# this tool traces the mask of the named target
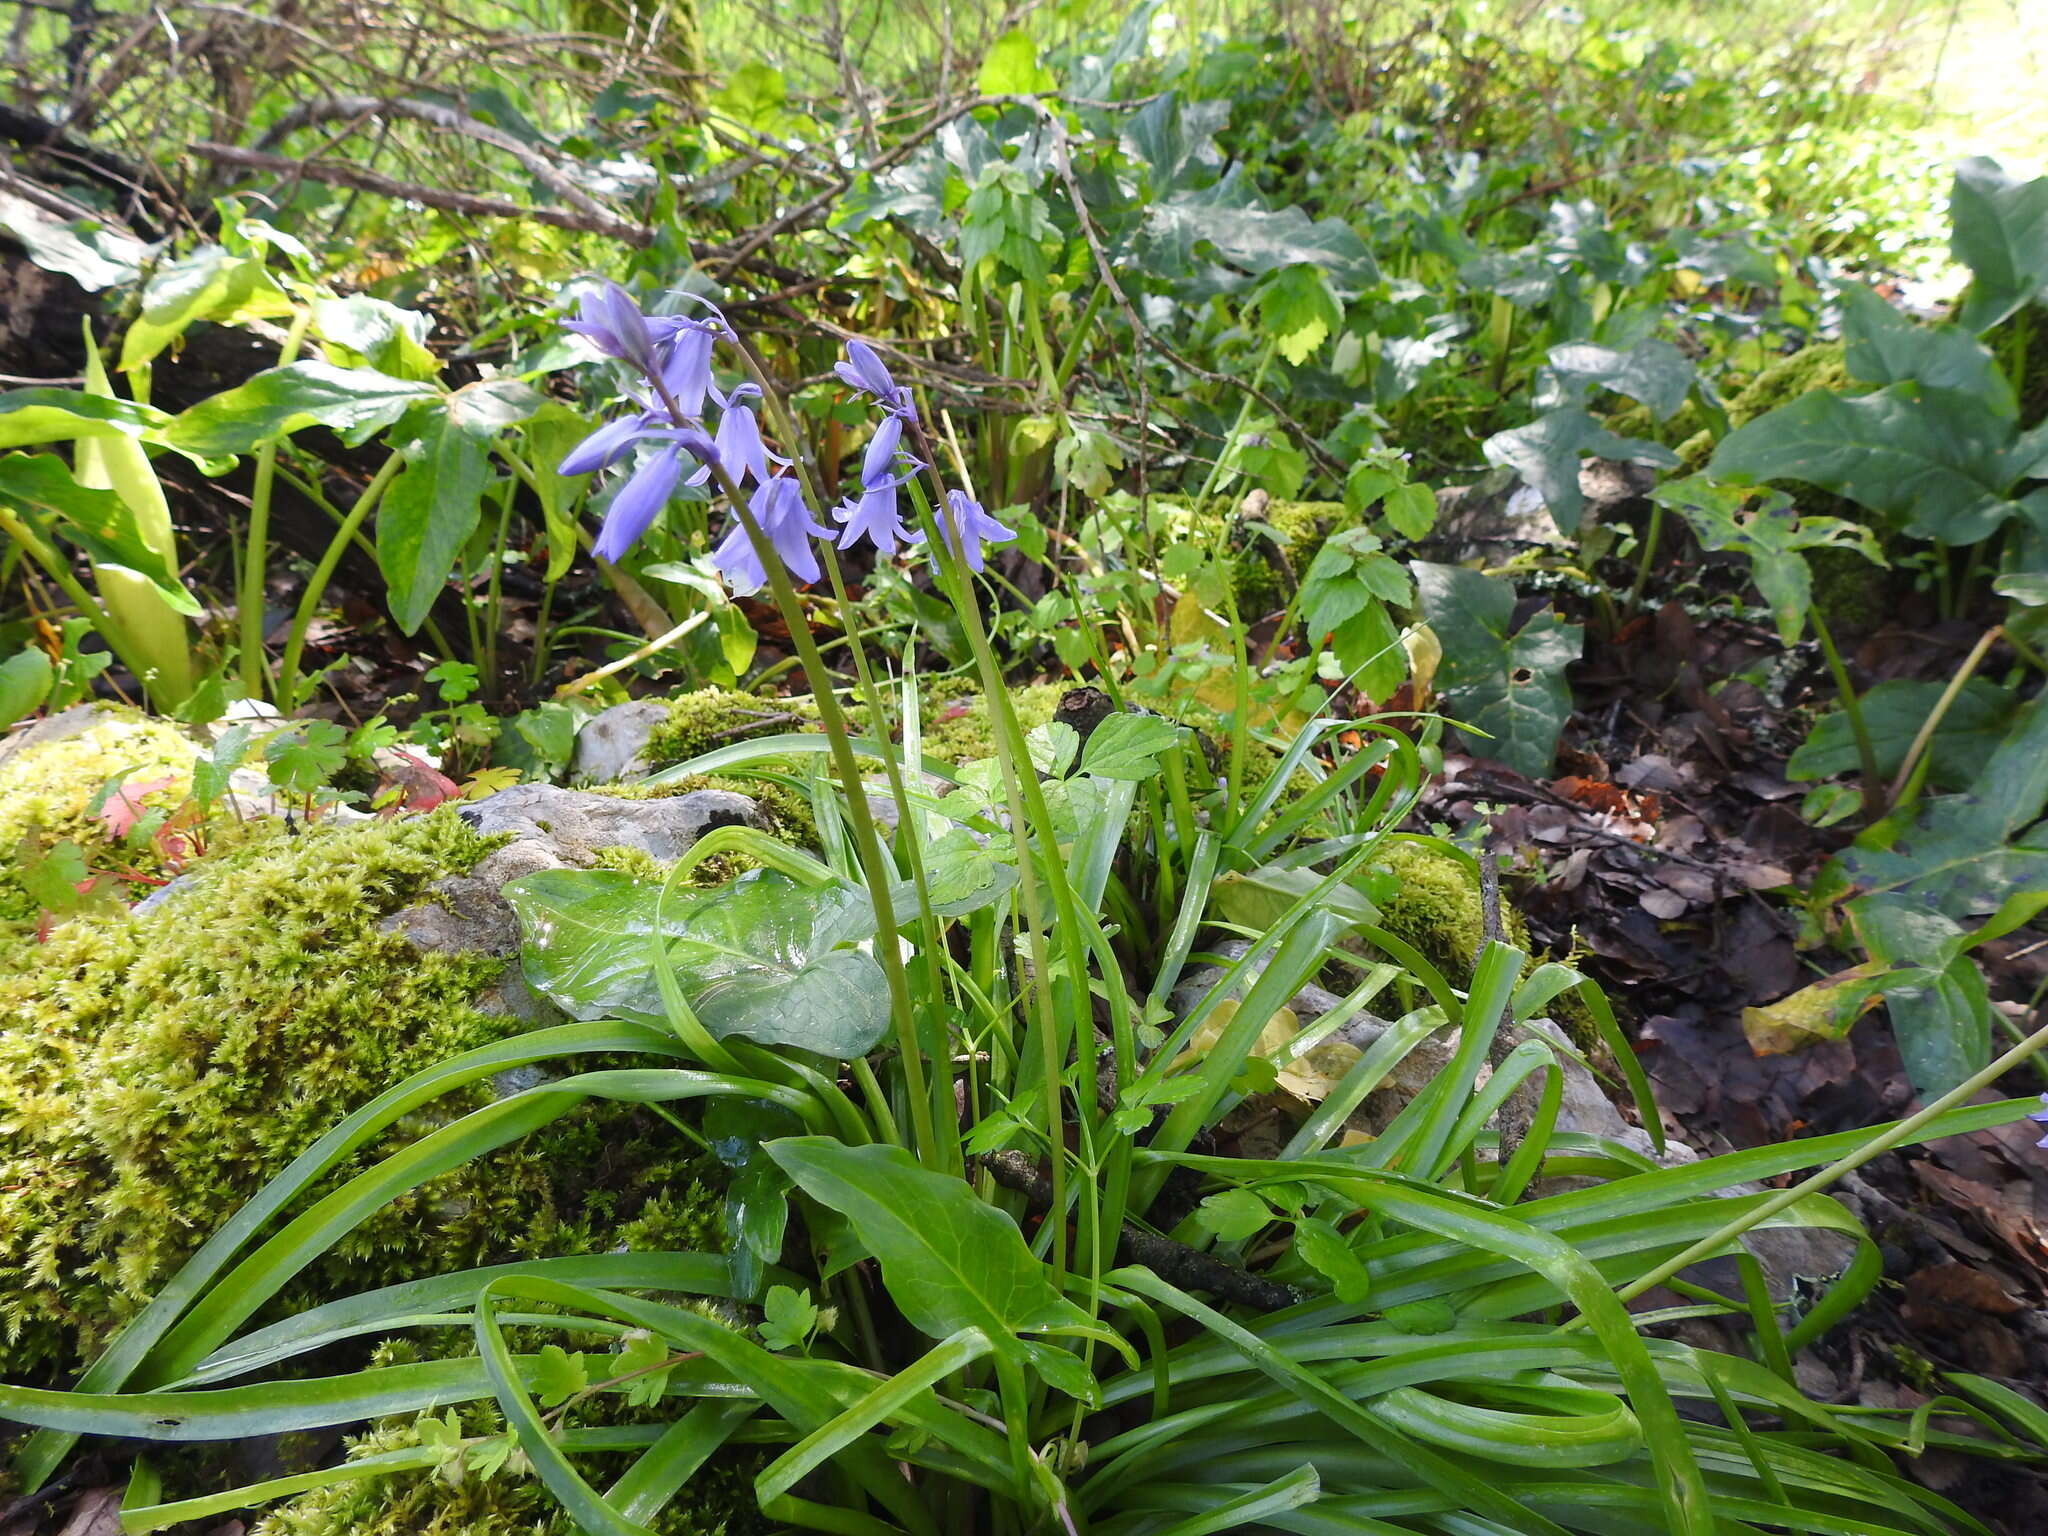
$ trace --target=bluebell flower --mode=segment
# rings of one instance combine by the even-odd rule
[[[981,504],[959,489],[947,491],[945,509],[935,517],[946,546],[959,552],[970,570],[978,574],[985,569],[984,543],[1007,541],[1016,537],[1014,530],[1001,524],[985,512]],[[921,532],[916,539],[923,541]]]
[[[914,401],[908,389],[898,386],[872,347],[856,338],[846,342],[846,359],[835,365],[835,374],[848,386],[873,398],[895,417],[914,422],[918,419]]]
[[[598,559],[616,563],[644,533],[672,496],[681,474],[680,450],[673,442],[645,461],[613,497],[592,549]]]
[[[659,365],[657,347],[667,329],[650,323],[629,294],[616,283],[606,282],[582,295],[578,320],[566,322],[563,328],[587,338],[605,355],[628,363],[643,373],[652,375]]]
[[[666,425],[664,419],[651,412],[641,412],[618,418],[602,425],[585,438],[563,458],[557,468],[557,473],[565,476],[586,474],[609,467],[624,457],[641,441],[660,433]]]
[[[885,558],[912,542],[910,530],[903,524],[898,507],[898,488],[925,466],[920,461],[901,452],[902,420],[891,414],[881,421],[865,452],[861,474],[861,492],[833,510],[833,518],[845,526],[838,545],[845,550],[866,537]]]
[[[761,399],[761,390],[753,384],[742,384],[720,400],[722,412],[714,443],[719,462],[727,468],[737,484],[744,484],[749,476],[758,484],[765,484],[770,478],[770,463],[785,467],[789,461],[768,451],[760,433],[758,420],[749,401]],[[686,483],[699,486],[711,478],[711,470],[708,465],[699,469]]]
[[[830,537],[831,530],[815,522],[795,478],[781,475],[758,486],[747,508],[788,573],[806,583],[818,580],[822,572],[810,540],[814,537]],[[768,579],[742,521],[736,514],[719,544],[713,550],[710,559],[736,594],[751,593],[766,585]]]
[[[2038,1124],[2048,1124],[2048,1108],[2031,1114],[2026,1118]],[[2048,1135],[2044,1135],[2037,1143],[2037,1147],[2048,1150]],[[2048,1091],[2040,1094],[2044,1105],[2048,1105]]]
[[[722,332],[714,322],[689,319],[680,321],[656,375],[666,396],[673,401],[684,417],[693,420],[701,418],[705,397],[711,390],[711,360],[714,342]]]

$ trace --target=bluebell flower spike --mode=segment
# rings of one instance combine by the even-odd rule
[[[981,504],[959,489],[947,491],[945,509],[935,517],[946,546],[959,552],[970,571],[980,575],[985,569],[984,544],[1013,540],[1015,531],[999,522],[985,512]]]
[[[822,573],[811,539],[830,536],[830,529],[816,523],[794,478],[780,475],[756,488],[747,509],[789,575],[805,583],[817,581]],[[769,580],[742,520],[736,514],[723,537],[712,553],[712,562],[736,594],[745,595],[766,586]]]
[[[681,474],[680,451],[673,443],[642,463],[611,501],[592,550],[597,558],[611,564],[617,562],[648,529],[674,492]]]
[[[912,422],[918,419],[915,403],[908,389],[897,385],[874,349],[864,342],[856,339],[846,342],[846,358],[835,366],[835,374],[851,388],[874,399],[895,417]]]

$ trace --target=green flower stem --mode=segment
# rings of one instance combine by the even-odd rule
[[[1745,1233],[1833,1183],[1887,1151],[1913,1139],[1921,1128],[1969,1100],[2048,1045],[2048,1026],[2032,1034],[1969,1079],[1882,1134],[1798,1184],[1785,1189],[1616,1292],[1619,1301],[1631,1301],[1685,1269],[1689,1265],[1719,1253]],[[1586,1325],[1583,1312],[1563,1325],[1568,1330]]]
[[[802,663],[828,741],[836,773],[844,793],[856,851],[877,917],[876,953],[888,983],[915,1144],[920,1161],[934,1171],[945,1171],[949,1159],[944,1155],[936,1131],[908,981],[897,936],[898,925],[890,894],[891,870],[883,854],[866,797],[864,781],[850,746],[851,734],[796,593],[776,551],[748,509],[745,495],[720,463],[709,464],[768,578],[771,590]]]
[[[945,937],[932,907],[922,845],[897,754],[884,753],[883,766],[897,814],[918,907],[923,963],[929,966],[942,950]],[[824,561],[863,702],[869,711],[874,735],[881,741],[888,713],[862,642],[862,631],[834,549],[828,547]],[[788,448],[800,483],[811,505],[822,509],[826,504],[801,452],[801,438],[780,394],[751,347],[734,338],[745,371],[759,390],[772,430]],[[935,1125],[954,1100],[951,1052],[943,1044],[934,1057],[936,1073],[932,1086]],[[947,1170],[959,1174],[964,1168],[957,1136],[945,1137]],[[930,979],[935,988],[940,977],[934,972]]]
[[[1817,607],[1809,608],[1809,618],[1838,691],[1857,746],[1861,774],[1864,782],[1865,814],[1872,819],[1882,816],[1886,808],[1885,785],[1878,768],[1874,746],[1862,712],[1860,699],[1851,681],[1826,623]]]
[[[279,443],[274,437],[258,449],[241,572],[241,588],[237,597],[240,644],[239,670],[245,694],[252,699],[262,697],[267,667],[263,641],[263,590],[267,564],[268,525]],[[297,309],[279,355],[277,367],[289,365],[296,357],[312,319],[311,308]]]
[[[1053,821],[1028,752],[1025,736],[994,653],[960,549],[959,530],[952,525],[933,445],[920,420],[909,422],[932,494],[928,505],[923,495],[914,495],[939,578],[964,625],[987,699],[999,766],[1016,833],[1031,828],[1042,849],[1066,963],[1076,999],[1088,998],[1087,951],[1074,895],[1059,861]],[[1022,836],[1017,839],[1020,898],[1032,957],[1051,1178],[1050,1257],[1054,1285],[1062,1284],[1067,1271],[1065,1138],[1062,1087],[1067,1044],[1051,989],[1053,975],[1044,940],[1044,910],[1037,879],[1039,862],[1025,854]],[[1093,1091],[1077,1095],[1084,1139],[1094,1101]],[[953,538],[943,538],[937,519],[946,518]]]
[[[306,634],[316,614],[333,573],[350,542],[404,463],[401,453],[392,452],[359,496],[330,540],[320,560],[309,577],[293,620],[277,673],[275,698],[281,713],[288,715],[298,706],[299,666]]]
[[[1054,385],[1056,392],[1063,396],[1076,370],[1097,317],[1108,294],[1108,284],[1099,280],[1076,320],[1063,355],[1055,372]]]

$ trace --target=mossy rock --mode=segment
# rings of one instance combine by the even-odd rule
[[[1849,395],[1867,392],[1870,386],[1850,375],[1845,360],[1845,345],[1839,341],[1812,344],[1776,360],[1764,367],[1726,401],[1726,410],[1731,431],[1810,392],[1822,389]],[[1684,473],[1694,473],[1705,467],[1718,440],[1700,421],[1698,430],[1674,444]]]
[[[201,861],[156,911],[83,914],[0,969],[0,1183],[12,1193],[0,1206],[0,1371],[14,1379],[75,1366],[269,1177],[347,1113],[413,1072],[518,1032],[520,1023],[474,1005],[505,967],[485,954],[423,953],[382,923],[430,894],[432,882],[468,871],[495,845],[446,810],[408,820],[318,823],[293,832],[279,822],[255,823],[245,844]],[[719,1242],[717,1208],[668,1130],[610,1107],[580,1112],[406,1195],[367,1219],[300,1279],[296,1303],[502,1259],[612,1247],[618,1224],[646,1214],[654,1191],[693,1212],[696,1247]],[[417,1111],[331,1174],[324,1188],[490,1098],[485,1084]]]
[[[954,766],[997,756],[987,696],[970,692],[927,706],[923,729],[923,752],[926,757]],[[1021,730],[1028,732],[1052,721],[1060,700],[1073,686],[1068,682],[1030,684],[1011,690],[1010,697]]]
[[[1457,988],[1467,986],[1485,933],[1484,907],[1477,873],[1463,860],[1419,840],[1400,836],[1385,839],[1370,861],[1393,878],[1393,895],[1375,900],[1384,930],[1415,948]],[[1549,1012],[1578,1048],[1591,1052],[1598,1048],[1592,1020],[1574,993],[1555,999]],[[1527,922],[1503,895],[1501,917],[1505,940],[1528,953],[1534,949]],[[1533,970],[1542,960],[1533,953],[1527,969]]]
[[[17,859],[43,854],[62,840],[77,844],[92,868],[118,864],[151,876],[162,873],[161,860],[152,846],[130,849],[116,843],[105,824],[91,813],[92,802],[109,782],[119,776],[136,791],[155,782],[159,787],[132,796],[143,807],[169,809],[188,794],[191,766],[199,751],[195,742],[172,723],[115,706],[89,705],[44,722],[0,760],[0,925],[34,927],[40,908],[22,884]]]
[[[643,750],[646,761],[658,768],[681,763],[723,746],[760,736],[805,729],[809,714],[793,700],[767,697],[713,686],[683,694],[670,701],[667,719],[655,725]]]
[[[1286,605],[1293,590],[1331,532],[1356,520],[1342,502],[1270,500],[1256,520],[1266,525],[1278,539],[1246,526],[1233,511],[1231,574],[1241,620],[1248,623]]]

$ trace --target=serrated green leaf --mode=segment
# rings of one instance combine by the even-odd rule
[[[346,761],[347,730],[338,724],[323,719],[299,722],[271,737],[263,747],[271,783],[284,794],[309,796],[327,784]]]
[[[1225,1242],[1241,1242],[1247,1240],[1275,1221],[1275,1212],[1256,1192],[1243,1188],[1231,1188],[1206,1196],[1198,1208],[1197,1219],[1202,1226]]]
[[[997,39],[985,57],[978,74],[978,87],[983,95],[1033,95],[1058,88],[1056,78],[1040,64],[1036,45],[1029,33],[1021,28],[1014,28]]]
[[[1307,361],[1342,321],[1342,310],[1320,267],[1297,263],[1281,269],[1260,286],[1256,299],[1261,330],[1290,364],[1299,366]]]
[[[1174,747],[1187,733],[1185,728],[1156,715],[1124,711],[1113,713],[1100,722],[1088,738],[1081,755],[1080,772],[1106,779],[1141,780],[1153,777],[1160,771],[1160,757]]]

